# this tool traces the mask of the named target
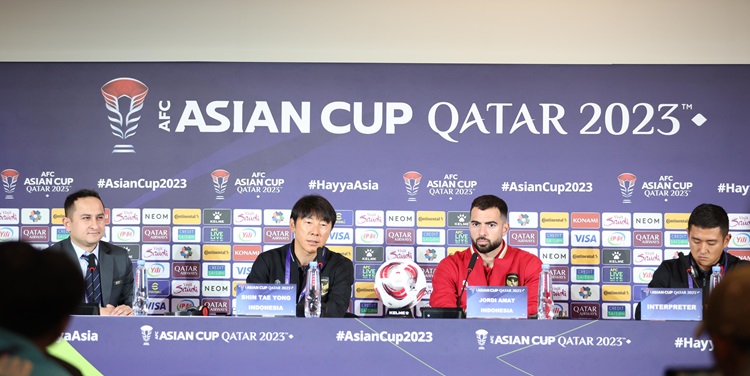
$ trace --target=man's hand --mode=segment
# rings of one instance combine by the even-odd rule
[[[105,316],[129,316],[133,314],[132,308],[127,305],[120,305],[116,307],[110,304],[105,307],[100,307],[100,315]]]
[[[33,365],[30,360],[24,359],[18,358],[20,357],[5,354],[0,357],[0,375],[17,376],[26,376],[30,375],[33,369]]]

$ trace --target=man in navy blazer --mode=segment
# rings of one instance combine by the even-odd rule
[[[105,211],[102,201],[97,192],[84,189],[70,194],[65,201],[63,224],[70,234],[69,238],[54,244],[46,250],[63,252],[80,265],[85,279],[88,263],[85,258],[90,254],[94,254],[99,272],[101,287],[101,300],[96,302],[88,302],[94,304],[98,303],[101,307],[99,312],[103,315],[132,315],[133,287],[133,278],[132,263],[125,249],[100,240],[105,234]]]

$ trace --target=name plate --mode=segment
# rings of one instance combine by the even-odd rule
[[[485,286],[469,286],[467,289],[467,305],[466,318],[492,318],[515,319],[526,319],[528,315],[527,296],[527,287],[523,286],[515,287]]]
[[[292,284],[237,284],[237,294],[235,302],[236,315],[261,316],[296,316],[296,285]]]
[[[702,289],[674,288],[647,288],[642,290],[641,311],[641,320],[665,320],[688,321],[702,321]]]

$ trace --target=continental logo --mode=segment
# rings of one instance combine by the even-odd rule
[[[226,244],[219,245],[215,244],[207,244],[203,246],[203,260],[230,260],[232,255],[232,251],[230,245]]]
[[[355,282],[355,298],[378,299],[377,295],[375,291],[374,284],[373,282]]]
[[[688,213],[665,213],[664,217],[665,229],[679,229],[683,230],[688,228],[688,221],[690,214]]]
[[[628,285],[602,285],[602,301],[631,301],[631,287]]]
[[[445,227],[446,223],[446,213],[442,211],[417,211],[417,227]]]
[[[566,228],[570,227],[569,214],[565,212],[540,212],[540,228]]]
[[[64,209],[62,208],[53,208],[51,214],[51,222],[52,224],[61,225],[63,224],[63,219],[65,216]]]
[[[600,264],[600,249],[595,249],[571,248],[571,264],[586,265],[596,265]]]
[[[194,224],[196,225],[201,224],[201,209],[173,209],[173,224]]]
[[[326,248],[328,248],[332,251],[338,253],[347,258],[350,260],[353,260],[353,247],[351,246],[329,246]]]

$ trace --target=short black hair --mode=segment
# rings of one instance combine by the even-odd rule
[[[24,242],[2,242],[0,246],[0,295],[7,304],[0,311],[0,327],[32,339],[38,339],[60,334],[56,332],[64,319],[71,315],[82,301],[85,291],[85,287],[81,269],[69,256],[61,252],[41,251]]]
[[[508,208],[506,202],[500,198],[494,195],[483,195],[474,199],[471,205],[471,209],[475,208],[475,207],[483,211],[492,208],[497,208],[500,212],[503,217],[507,219],[508,217]]]
[[[322,220],[330,223],[332,228],[335,224],[336,220],[336,214],[335,210],[329,201],[320,195],[314,194],[301,197],[293,206],[291,214],[291,218],[295,223],[298,218],[306,218],[315,216]]]
[[[691,214],[688,221],[688,230],[693,226],[704,229],[719,228],[723,237],[729,233],[729,221],[727,212],[720,206],[712,204],[705,203],[696,207]]]
[[[94,197],[98,199],[102,202],[102,206],[104,205],[102,199],[96,191],[88,189],[81,189],[67,196],[64,205],[65,216],[69,218],[69,215],[72,211],[74,207],[74,203],[79,199],[89,197]]]

